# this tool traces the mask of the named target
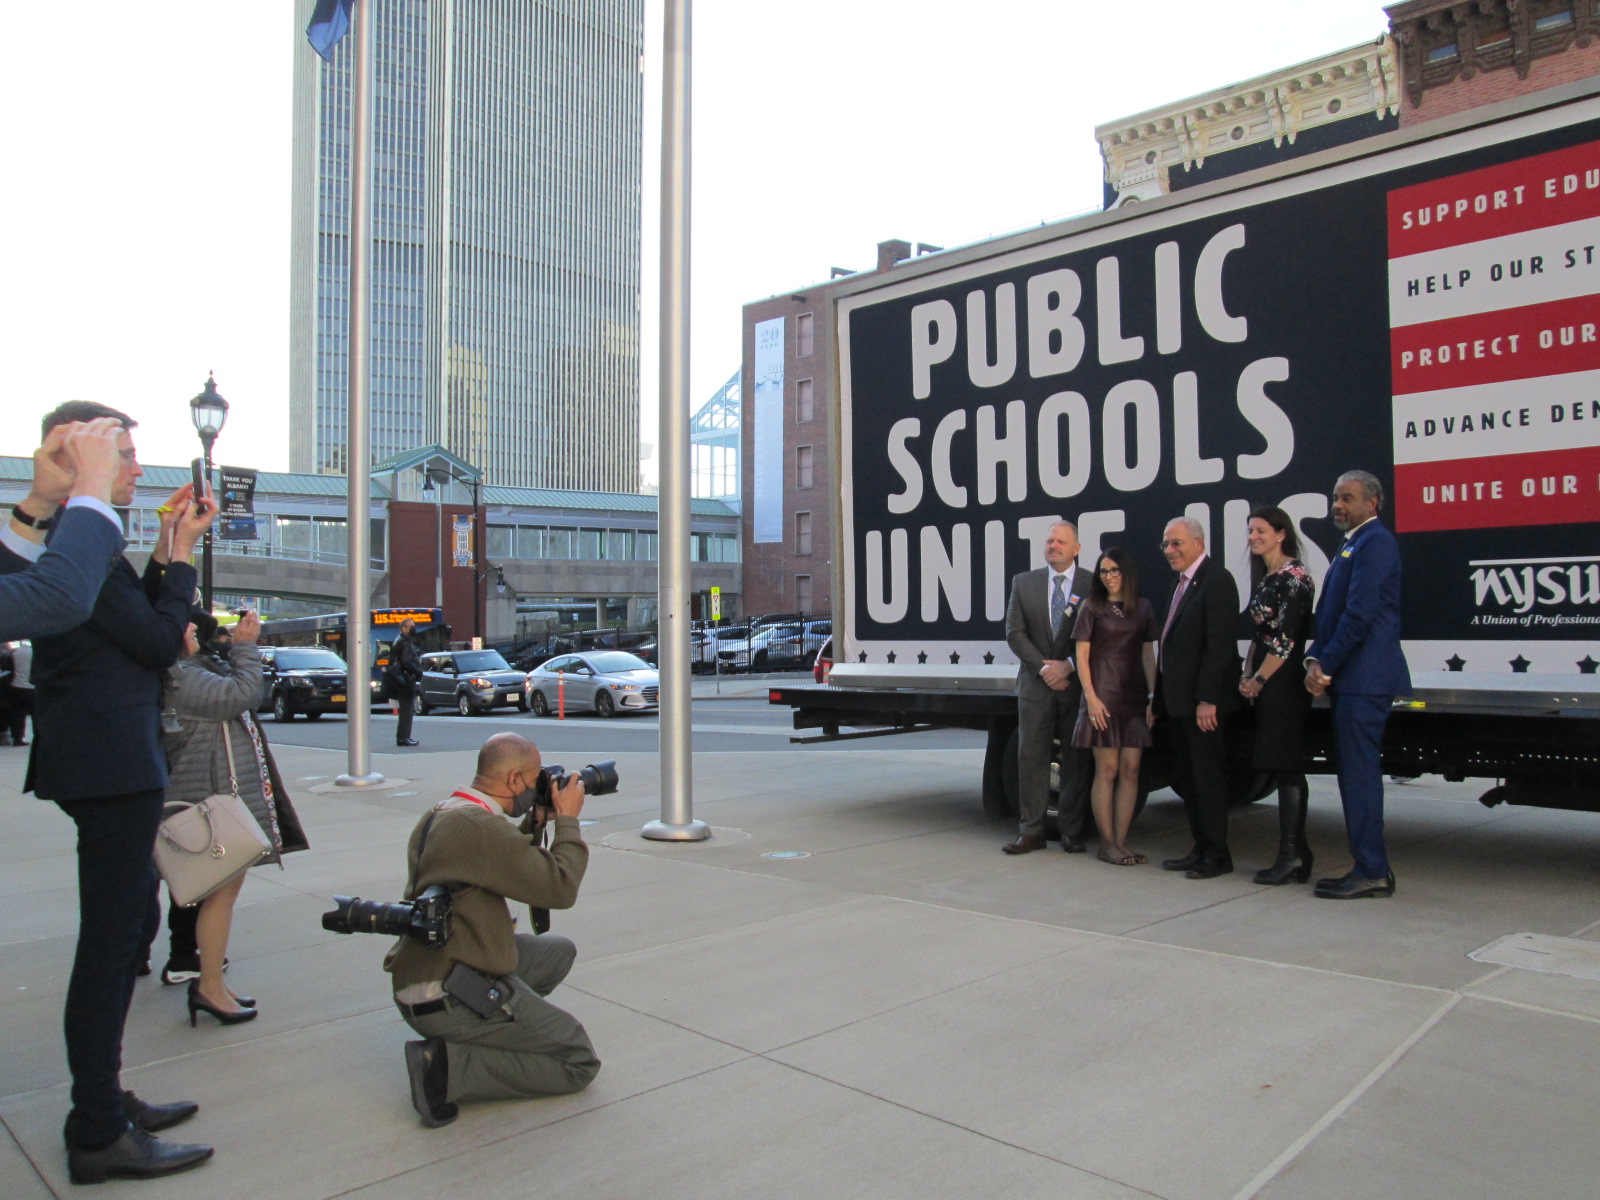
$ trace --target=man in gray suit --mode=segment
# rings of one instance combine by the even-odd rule
[[[108,502],[121,462],[117,439],[121,427],[108,419],[70,423],[52,429],[34,455],[34,481],[27,498],[13,509],[9,520],[0,531],[0,641],[37,637],[72,629],[88,619],[104,580],[125,545],[120,523]],[[48,549],[42,549],[48,530],[54,530]]]
[[[1072,748],[1071,739],[1082,696],[1082,686],[1075,667],[1074,622],[1092,582],[1091,572],[1075,566],[1080,549],[1076,525],[1064,521],[1051,526],[1044,546],[1045,567],[1019,574],[1013,578],[1006,620],[1007,644],[1020,661],[1017,684],[1019,723],[1019,837],[1001,848],[1008,854],[1023,854],[1045,847],[1044,823],[1055,740],[1060,740],[1062,768],[1058,821],[1064,851],[1082,853],[1092,770],[1092,753]]]

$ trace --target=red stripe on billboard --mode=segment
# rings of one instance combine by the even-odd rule
[[[1589,143],[1394,191],[1388,195],[1388,239],[1391,258],[1527,231],[1600,215],[1600,142]]]
[[[1590,295],[1402,327],[1391,331],[1391,362],[1393,394],[1398,395],[1600,369],[1600,296]]]
[[[1580,449],[1443,462],[1397,465],[1395,469],[1395,521],[1398,532],[1414,532],[1592,522],[1600,508],[1600,446]]]

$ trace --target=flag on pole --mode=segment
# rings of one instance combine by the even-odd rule
[[[306,30],[306,35],[313,49],[325,60],[330,60],[335,46],[349,32],[351,8],[354,0],[318,0]]]

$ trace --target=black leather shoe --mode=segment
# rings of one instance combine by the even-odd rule
[[[447,1045],[441,1038],[406,1041],[405,1055],[413,1105],[426,1127],[439,1127],[453,1122],[459,1114],[458,1106],[447,1101],[448,1066]]]
[[[161,1105],[144,1102],[131,1091],[125,1091],[123,1095],[123,1111],[131,1122],[148,1133],[155,1133],[186,1121],[197,1113],[199,1108],[197,1103],[187,1101]]]
[[[1161,865],[1163,869],[1171,871],[1188,871],[1200,865],[1204,859],[1203,853],[1197,849],[1180,858],[1164,860]]]
[[[1192,868],[1185,872],[1185,879],[1198,880],[1210,879],[1234,872],[1234,866],[1230,856],[1221,858],[1204,858]]]
[[[75,1146],[68,1147],[69,1176],[74,1184],[95,1184],[114,1178],[145,1179],[169,1175],[195,1166],[214,1155],[210,1145],[163,1142],[132,1124],[116,1141],[104,1149],[91,1150]]]
[[[1075,838],[1063,837],[1061,841],[1061,847],[1064,852],[1071,854],[1081,854],[1086,852],[1086,844],[1084,838]]]
[[[418,740],[414,739],[407,739],[403,740],[397,740],[396,745],[399,747],[415,746],[420,744]]]
[[[1388,897],[1394,894],[1396,886],[1392,872],[1382,879],[1371,879],[1359,876],[1353,872],[1341,878],[1320,880],[1314,890],[1314,895],[1319,898],[1340,899],[1349,899],[1371,897]]]

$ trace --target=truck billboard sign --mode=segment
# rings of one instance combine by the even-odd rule
[[[1146,595],[1165,596],[1171,577],[1156,547],[1168,519],[1191,514],[1208,527],[1208,549],[1244,579],[1246,514],[1254,504],[1281,504],[1298,522],[1318,581],[1341,537],[1327,518],[1329,489],[1343,469],[1368,469],[1391,489],[1382,518],[1399,533],[1404,557],[1406,647],[1416,670],[1594,672],[1600,638],[1600,105],[1592,100],[1180,204],[965,254],[961,262],[844,297],[839,303],[843,604],[852,661],[1012,664],[1002,625],[1011,575],[1037,565],[1044,529],[1061,517],[1078,522],[1087,566],[1098,549],[1120,543],[1135,553]]]

